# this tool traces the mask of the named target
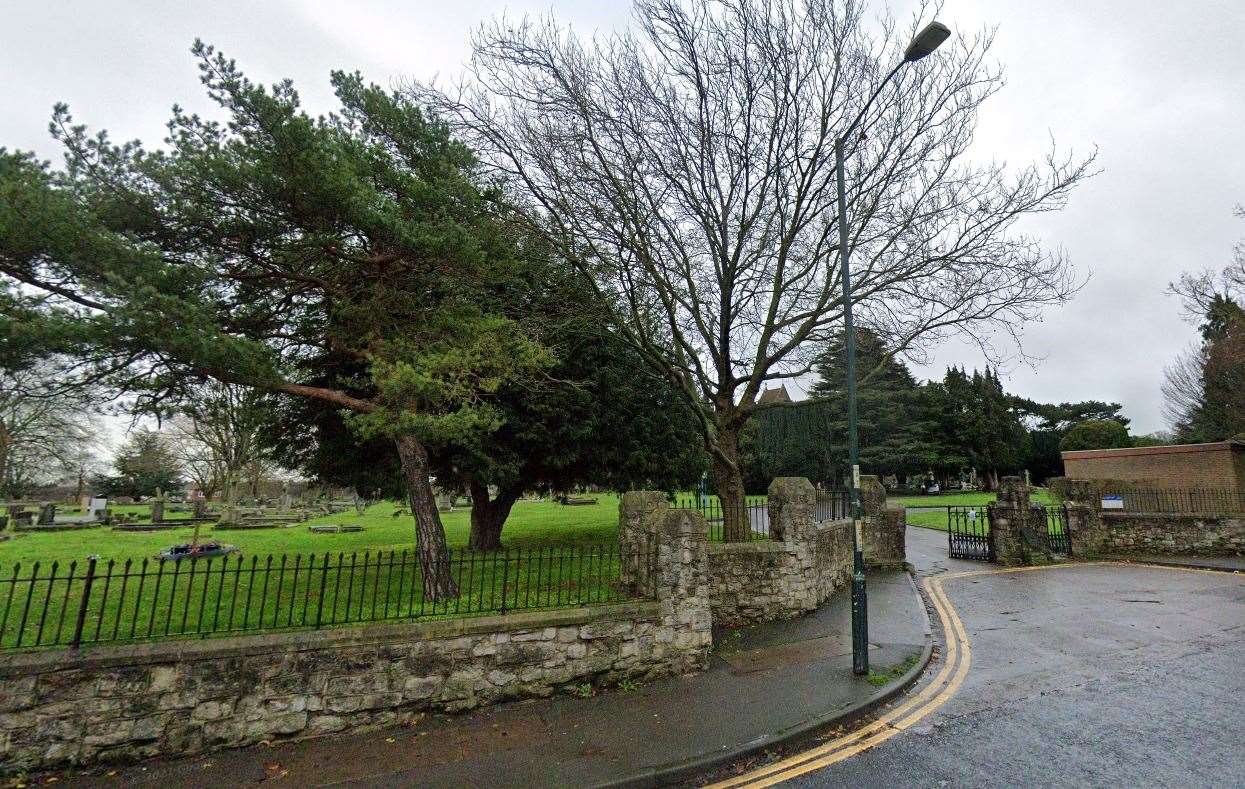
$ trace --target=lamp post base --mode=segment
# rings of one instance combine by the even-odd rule
[[[853,572],[851,592],[852,600],[852,624],[853,670],[854,674],[865,675],[869,673],[868,638],[867,590],[861,557],[861,553],[856,552],[856,567]]]

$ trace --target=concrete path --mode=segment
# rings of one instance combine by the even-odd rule
[[[711,670],[695,676],[663,680],[629,690],[612,690],[584,699],[567,696],[497,706],[461,716],[430,716],[412,727],[221,752],[194,759],[152,762],[111,772],[100,768],[78,776],[60,775],[60,784],[100,786],[101,779],[127,786],[235,786],[280,778],[281,785],[422,786],[588,786],[631,780],[647,783],[668,768],[702,765],[705,760],[731,758],[742,747],[763,745],[767,740],[854,708],[888,690],[851,674],[849,599],[844,591],[816,613],[793,621],[719,633]],[[914,663],[927,644],[928,617],[910,576],[903,571],[870,573],[872,664],[878,671]]]
[[[784,779],[792,786],[1245,786],[1245,670],[1245,575],[1133,564],[1085,564],[1005,572],[989,565],[946,560],[946,534],[910,528],[907,548],[936,601],[946,604],[939,637],[950,674],[962,674],[960,685],[932,666],[924,682],[904,695],[919,713],[882,723],[868,742],[844,737],[796,754],[731,781],[734,786],[760,786]]]

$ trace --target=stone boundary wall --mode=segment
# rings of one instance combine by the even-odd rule
[[[1068,483],[1068,524],[1075,551],[1085,556],[1138,555],[1146,554],[1200,556],[1222,556],[1245,555],[1245,514],[1223,515],[1196,513],[1150,513],[1105,511],[1101,509],[1099,488],[1093,482],[1073,480]]]
[[[849,583],[852,570],[852,523],[849,519],[817,523],[815,516],[816,489],[804,478],[778,478],[770,485],[768,499],[769,525],[774,539],[743,543],[718,543],[709,545],[709,593],[715,625],[733,627],[795,617],[812,611]],[[862,529],[865,560],[869,566],[902,566],[905,560],[904,543],[905,518],[903,511],[885,509],[885,492],[879,483],[873,490],[862,480],[866,504],[870,504]]]
[[[1131,513],[1101,512],[1100,516],[1103,526],[1100,553],[1128,555],[1151,554],[1201,556],[1224,556],[1245,555],[1245,515],[1214,515],[1179,513]]]
[[[502,700],[543,696],[586,682],[605,684],[701,670],[706,666],[711,645],[711,620],[707,588],[704,520],[694,513],[669,511],[657,526],[657,599],[603,606],[442,621],[380,625],[359,628],[106,647],[90,650],[22,653],[0,656],[0,774],[156,756],[182,756],[255,743],[375,728],[402,722],[425,710],[461,711]]]

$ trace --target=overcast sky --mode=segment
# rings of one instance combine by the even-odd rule
[[[1234,242],[1245,236],[1245,222],[1232,216],[1233,205],[1245,201],[1245,46],[1245,1],[1192,0],[1178,4],[1137,0],[948,0],[938,18],[954,30],[998,26],[994,56],[1006,67],[1008,85],[982,110],[977,149],[981,155],[1020,164],[1042,156],[1052,136],[1062,147],[1084,152],[1098,145],[1103,173],[1079,190],[1064,213],[1034,220],[1023,227],[1068,252],[1074,264],[1093,277],[1072,303],[1026,329],[1025,349],[1040,361],[1004,370],[1008,390],[1042,401],[1098,399],[1122,402],[1137,434],[1164,428],[1159,388],[1164,365],[1196,339],[1165,286],[1182,271],[1226,265]],[[358,69],[375,82],[454,76],[468,55],[467,34],[479,21],[504,12],[513,16],[551,12],[583,34],[627,24],[630,3],[623,0],[392,0],[388,2],[132,2],[126,3],[7,0],[0,32],[0,145],[60,158],[45,129],[53,102],[68,101],[78,121],[109,129],[115,139],[161,140],[171,104],[207,110],[188,47],[197,35],[238,60],[252,78],[266,82],[290,76],[313,112],[332,110],[327,74],[333,68]],[[939,378],[947,364],[982,365],[979,354],[949,343],[918,376]],[[916,4],[895,0],[889,6],[903,18]]]

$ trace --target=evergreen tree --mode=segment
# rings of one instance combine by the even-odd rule
[[[1177,439],[1183,443],[1193,443],[1218,441],[1245,434],[1245,310],[1228,293],[1215,293],[1206,303],[1203,323],[1200,327],[1202,338],[1201,348],[1168,371],[1164,389],[1173,419]]]
[[[1060,449],[1064,451],[1123,448],[1132,446],[1132,441],[1126,428],[1117,421],[1109,420],[1088,420],[1074,425],[1061,440]]]
[[[1024,453],[1026,434],[1011,400],[1004,391],[996,373],[988,368],[984,374],[975,370],[971,379],[963,369],[952,367],[947,372],[941,385],[935,388],[939,441],[939,466],[944,473],[950,471],[956,463],[962,461],[962,466],[977,469],[987,490],[996,489],[1001,472],[1018,470]]]
[[[526,492],[568,491],[583,485],[599,485],[621,490],[633,488],[677,489],[692,486],[706,467],[694,415],[678,391],[651,371],[632,349],[603,324],[590,292],[570,270],[551,264],[528,265],[523,294],[506,296],[544,324],[543,340],[557,359],[544,375],[502,385],[489,400],[500,418],[497,429],[429,444],[431,466],[438,486],[472,495],[470,548],[488,551],[500,547],[503,526],[515,502]],[[353,487],[366,499],[394,491],[399,465],[391,444],[363,439],[349,431],[337,410],[309,401],[282,411],[267,431],[283,461],[328,484]],[[339,359],[323,361],[335,367],[337,380],[351,377],[349,362]],[[314,431],[298,430],[304,424],[316,425]]]
[[[1064,474],[1060,443],[1069,430],[1077,424],[1087,421],[1113,421],[1127,428],[1130,420],[1122,414],[1122,404],[1097,401],[1085,401],[1073,403],[1045,404],[1019,397],[1012,397],[1013,407],[1019,415],[1028,433],[1027,451],[1022,464],[1030,473],[1033,480],[1039,483],[1053,476]]]
[[[389,440],[400,460],[404,484],[414,515],[425,594],[433,599],[457,594],[446,559],[445,537],[430,485],[428,445],[497,429],[499,416],[489,399],[503,384],[547,369],[552,357],[539,341],[539,327],[492,310],[486,296],[512,275],[526,251],[494,194],[478,178],[476,160],[439,122],[402,97],[365,83],[358,74],[332,74],[341,110],[315,119],[304,112],[289,81],[265,88],[249,81],[233,62],[198,42],[194,48],[208,94],[230,117],[222,124],[174,109],[165,151],[148,152],[138,143],[112,144],[104,133],[92,137],[58,106],[51,129],[66,146],[66,169],[57,172],[28,154],[0,151],[0,338],[0,359],[9,366],[29,357],[60,352],[81,357],[94,378],[107,378],[149,410],[173,409],[190,384],[210,378],[292,398],[310,398],[343,410],[359,435]],[[314,378],[305,362],[330,352],[357,364],[353,379]]]
[[[108,497],[127,496],[136,498],[155,495],[159,490],[167,493],[182,486],[182,468],[170,438],[161,432],[143,429],[133,433],[118,452],[114,464],[117,475],[99,478],[96,483],[100,493]]]
[[[856,328],[857,373],[857,403],[861,466],[867,473],[898,476],[901,482],[909,475],[927,470],[935,460],[928,438],[932,426],[928,395],[917,383],[906,365],[887,348],[881,337],[867,328]],[[846,369],[845,344],[841,333],[831,341],[815,367],[818,379],[812,388],[812,395],[827,402],[827,429],[830,441],[826,456],[827,470],[841,480],[849,473],[847,435]]]

